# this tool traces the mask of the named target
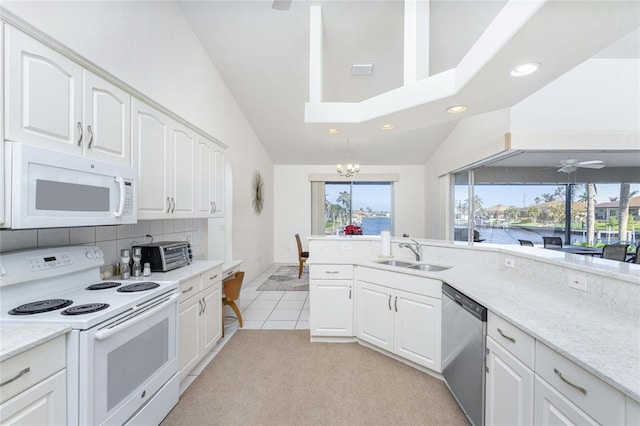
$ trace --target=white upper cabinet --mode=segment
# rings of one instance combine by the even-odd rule
[[[97,159],[127,166],[131,165],[131,131],[130,127],[131,119],[131,98],[129,94],[112,84],[90,72],[85,70],[84,75],[84,120],[85,124],[84,131],[86,139],[83,144],[85,155]]]
[[[195,217],[195,209],[196,167],[196,137],[193,131],[179,123],[172,121],[171,130],[171,154],[169,158],[172,167],[169,171],[173,178],[171,200],[173,205],[170,212],[173,217]]]
[[[161,219],[169,217],[171,206],[171,176],[168,172],[170,164],[169,159],[171,152],[170,123],[169,117],[135,98],[132,99],[132,128],[133,142],[137,149],[134,150],[134,166],[138,171],[138,219]]]
[[[36,144],[58,150],[80,154],[83,135],[82,116],[82,67],[59,53],[10,26],[5,24],[5,112],[6,130],[5,139]]]
[[[38,145],[58,151],[78,154],[115,164],[131,166],[130,115],[130,95],[113,84],[92,73],[70,59],[9,25],[5,25],[5,91],[6,130],[5,139]]]
[[[198,190],[197,199],[197,215],[203,217],[220,217],[224,215],[224,150],[214,142],[198,133],[196,136],[197,144],[197,186]]]

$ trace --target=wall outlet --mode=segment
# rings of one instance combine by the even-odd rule
[[[192,237],[189,235],[188,234],[185,238],[188,243],[191,244],[192,244]]]
[[[577,289],[583,291],[587,291],[587,282],[586,277],[581,277],[574,275],[569,275],[568,279],[568,283],[569,287]]]
[[[351,250],[351,244],[347,243],[342,243],[341,249],[344,250]]]
[[[515,260],[512,258],[505,258],[504,262],[504,266],[508,268],[515,268]]]

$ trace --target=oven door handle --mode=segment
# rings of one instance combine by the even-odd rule
[[[117,333],[124,329],[143,321],[157,312],[175,301],[180,298],[180,294],[172,294],[166,301],[156,306],[137,316],[130,320],[126,321],[115,327],[109,329],[105,329],[95,332],[95,340],[104,340]]]

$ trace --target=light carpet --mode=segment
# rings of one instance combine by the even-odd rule
[[[181,397],[179,402],[164,420],[162,425],[426,425],[467,425],[467,421],[443,382],[404,364],[355,343],[310,343],[308,330],[238,330]]]
[[[308,291],[309,287],[309,282],[308,269],[304,268],[301,278],[298,280],[298,265],[281,265],[255,290],[260,291]]]

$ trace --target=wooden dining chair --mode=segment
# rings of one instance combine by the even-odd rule
[[[603,247],[602,258],[604,259],[615,260],[624,262],[626,260],[628,244],[610,244]]]
[[[534,245],[532,241],[519,239],[518,240],[521,246],[527,246],[534,247]]]
[[[223,337],[224,335],[224,306],[229,306],[234,312],[238,320],[239,327],[242,328],[243,324],[241,313],[239,308],[235,302],[239,297],[245,272],[239,271],[231,278],[226,280],[222,283],[224,291],[224,295],[222,299],[223,308],[222,317],[222,323]]]
[[[563,247],[561,238],[559,237],[541,237],[543,238],[543,242],[544,248],[561,248]]]
[[[302,274],[304,262],[305,263],[309,257],[309,252],[307,251],[303,251],[299,234],[295,234],[296,241],[297,245],[298,253],[299,266],[299,270],[298,279],[300,279]]]

